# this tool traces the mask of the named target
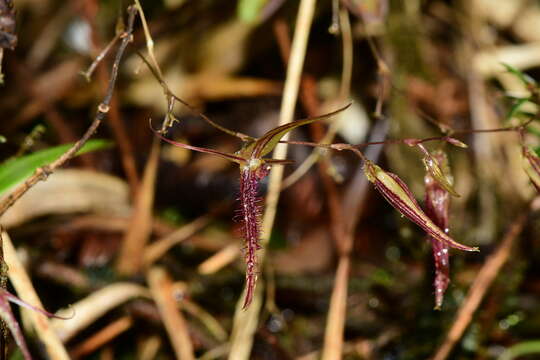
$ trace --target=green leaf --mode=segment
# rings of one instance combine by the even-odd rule
[[[531,341],[527,341],[516,344],[508,348],[499,356],[497,360],[512,360],[521,356],[532,354],[540,354],[540,340],[533,340]]]
[[[260,158],[272,151],[282,138],[289,132],[298,127],[318,121],[330,118],[347,109],[353,103],[350,103],[345,106],[333,112],[319,116],[296,121],[283,125],[269,131],[255,142],[252,152],[251,158]]]
[[[62,145],[43,150],[38,151],[31,154],[10,160],[0,165],[0,196],[12,187],[30,176],[38,168],[54,161],[61,156],[73,146],[73,144]],[[112,146],[111,141],[100,139],[89,140],[79,151],[78,155]]]
[[[529,85],[536,85],[536,81],[533,78],[519,70],[514,67],[510,65],[505,63],[501,63],[506,69],[506,70],[514,75],[522,81],[526,86]]]
[[[267,0],[239,0],[237,6],[237,15],[240,20],[244,22],[251,23],[256,22],[261,9]]]
[[[540,137],[540,129],[537,128],[533,126],[528,126],[526,129],[526,131],[532,134],[538,136],[536,137]]]
[[[0,135],[0,143],[5,143],[7,140],[4,136]]]
[[[511,108],[506,117],[506,119],[510,119],[518,114],[518,110],[519,111],[521,106],[529,101],[529,98],[521,98],[517,99]]]

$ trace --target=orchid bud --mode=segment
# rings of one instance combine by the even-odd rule
[[[468,145],[464,143],[457,139],[451,137],[447,137],[449,138],[446,138],[446,141],[451,144],[458,147],[464,148],[468,148]]]
[[[424,157],[422,160],[426,170],[439,185],[453,196],[459,197],[460,195],[454,190],[453,185],[453,180],[449,176],[449,171],[443,171],[440,165],[440,161],[436,158],[421,144],[417,144],[420,150],[424,153]]]
[[[452,195],[456,197],[461,196],[453,189],[452,179],[448,176],[448,172],[444,172],[439,165],[440,162],[437,159],[437,158],[430,154],[427,154],[422,160],[424,164],[426,171],[432,178],[435,181],[446,191]]]
[[[466,251],[479,251],[478,247],[470,247],[459,243],[454,240],[444,231],[437,226],[423,211],[406,185],[397,175],[385,171],[367,159],[364,166],[364,171],[368,179],[390,204],[402,214],[422,228],[426,233],[437,241],[444,245]]]

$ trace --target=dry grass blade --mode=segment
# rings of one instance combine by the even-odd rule
[[[281,107],[279,125],[283,125],[292,121],[298,93],[307,44],[315,7],[315,0],[302,0],[299,7],[291,53],[290,61],[287,68],[287,73]],[[233,331],[231,335],[231,349],[228,359],[241,360],[249,358],[253,341],[253,335],[257,326],[259,311],[262,304],[262,283],[255,290],[252,305],[246,310],[242,311],[242,302],[246,294],[242,294],[234,315]],[[268,242],[275,218],[283,174],[283,167],[277,166],[272,168],[270,173],[268,193],[266,200],[266,205],[261,228],[261,245],[265,246]],[[279,144],[274,150],[272,158],[277,159],[284,159],[287,151],[287,144]],[[258,263],[263,266],[265,250],[259,252],[259,259]],[[287,140],[289,136],[285,136],[282,140]]]
[[[157,336],[151,336],[143,340],[141,344],[138,349],[138,355],[137,360],[154,360],[162,344],[162,341],[160,337],[156,335]]]
[[[473,316],[483,299],[487,291],[509,258],[513,244],[523,229],[527,218],[527,214],[522,214],[511,224],[510,228],[505,235],[499,247],[494,254],[491,255],[482,267],[477,276],[471,285],[469,291],[458,312],[445,340],[434,356],[432,360],[443,360],[447,359],[454,346],[461,337],[471,321]]]
[[[343,343],[343,331],[345,322],[347,295],[347,291],[350,263],[350,258],[347,254],[340,257],[339,263],[335,277],[334,286],[330,302],[330,307],[327,319],[327,323],[325,331],[324,345],[321,360],[342,359]]]
[[[152,296],[157,306],[175,352],[177,359],[184,360],[188,360],[195,359],[193,351],[193,346],[189,334],[189,330],[185,320],[178,308],[177,302],[173,296],[173,283],[164,269],[160,267],[153,267],[148,272],[147,278]]]
[[[172,233],[162,238],[147,246],[144,252],[144,257],[143,261],[145,266],[149,266],[166,253],[169,249],[185,240],[206,226],[212,218],[208,215],[204,215],[181,227]]]
[[[93,352],[127,330],[132,326],[133,322],[129,316],[125,316],[115,321],[88,338],[82,343],[74,348],[70,353],[73,359],[77,359]]]
[[[40,300],[23,265],[18,258],[16,251],[10,238],[6,232],[2,233],[4,257],[9,270],[9,278],[15,289],[22,300],[37,307],[43,308]],[[55,360],[70,359],[60,339],[50,321],[46,316],[35,311],[21,310],[28,312],[28,316],[32,323],[40,340],[44,345],[47,353],[50,358]],[[65,320],[55,319],[59,321]]]
[[[2,215],[2,225],[8,229],[23,224],[41,216],[49,216],[55,214],[89,213],[100,214],[107,216],[126,216],[130,213],[129,194],[125,182],[118,178],[103,173],[74,169],[59,169],[48,181],[37,184]]]
[[[332,212],[332,222],[335,229],[334,234],[339,255],[338,267],[335,276],[326,325],[321,360],[341,359],[343,352],[343,336],[345,324],[347,305],[349,270],[350,272],[350,254],[353,243],[353,235],[360,212],[359,208],[365,198],[366,188],[365,180],[357,174],[353,180],[341,205],[335,205],[330,208]],[[347,97],[350,92],[353,56],[352,51],[352,35],[348,12],[343,8],[339,13],[339,22],[342,33],[343,61],[343,70],[340,94],[342,98]],[[335,186],[326,185],[328,195],[337,199]]]
[[[198,272],[205,275],[213,274],[234,261],[241,254],[240,247],[236,244],[231,244],[225,247],[207,259],[198,266]]]
[[[247,309],[243,309],[243,304],[247,290],[245,288],[240,297],[241,300],[237,303],[234,315],[232,332],[230,338],[230,350],[228,359],[232,360],[237,359],[250,359],[251,349],[253,342],[253,337],[258,325],[258,319],[260,310],[262,306],[263,296],[262,297],[263,288],[261,280],[259,284],[260,285],[255,288],[252,301],[250,305]]]
[[[137,195],[134,211],[130,225],[125,235],[117,263],[117,270],[121,273],[127,275],[132,275],[141,270],[145,246],[151,234],[152,228],[152,216],[157,168],[158,168],[160,148],[160,143],[158,138],[154,138],[151,151],[144,173],[140,189]]]
[[[133,298],[143,297],[148,298],[151,296],[146,288],[130,283],[124,282],[122,283],[114,283],[94,292],[87,297],[79,301],[69,308],[58,311],[56,315],[61,316],[68,316],[74,314],[73,318],[66,320],[52,319],[51,323],[55,331],[62,341],[66,342],[74,336],[80,331],[88,326],[107,312],[117,306]]]
[[[190,313],[193,317],[198,319],[208,330],[215,338],[221,342],[226,341],[228,335],[217,319],[201,307],[195,303],[186,299],[182,301],[182,305],[186,312]]]

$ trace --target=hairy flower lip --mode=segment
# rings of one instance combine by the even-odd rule
[[[247,166],[241,170],[240,181],[240,202],[243,226],[243,236],[245,244],[245,252],[244,256],[246,265],[246,292],[243,309],[246,309],[252,301],[258,275],[257,270],[258,265],[257,252],[261,247],[259,242],[260,234],[260,226],[259,222],[260,206],[258,199],[258,191],[260,179],[266,176],[268,170],[263,167],[253,169]]]
[[[466,246],[455,241],[434,223],[423,211],[406,185],[397,175],[385,171],[381,168],[370,161],[366,161],[364,165],[364,171],[368,179],[390,204],[409,219],[422,228],[425,232],[436,240],[451,247],[465,251],[478,252],[480,248]]]

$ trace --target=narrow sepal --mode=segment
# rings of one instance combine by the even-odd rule
[[[254,158],[260,158],[271,152],[283,137],[289,132],[298,127],[330,118],[346,110],[353,103],[350,103],[345,106],[335,111],[320,116],[303,119],[282,125],[269,131],[261,137],[257,139],[253,147],[251,156]]]
[[[163,140],[175,146],[184,148],[190,150],[215,155],[222,158],[241,164],[246,162],[246,159],[238,156],[222,152],[216,150],[199,147],[194,146],[179,142],[174,141],[167,138],[162,135],[158,132],[154,130],[157,136]]]

